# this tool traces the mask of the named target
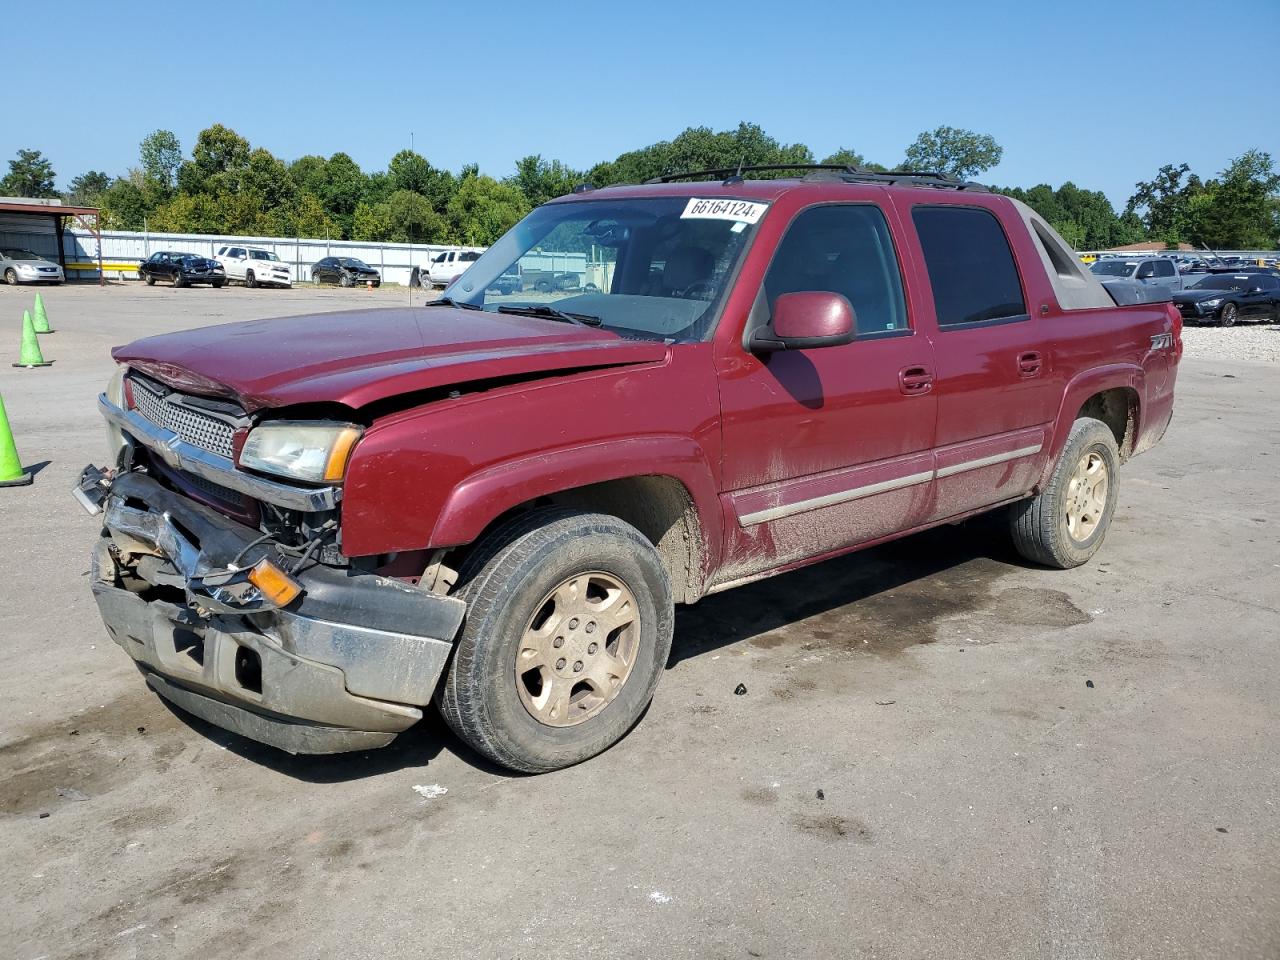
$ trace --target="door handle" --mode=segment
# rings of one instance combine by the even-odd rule
[[[1029,351],[1019,355],[1017,360],[1019,376],[1025,378],[1037,376],[1041,371],[1043,364],[1043,360],[1041,354],[1035,351]]]
[[[922,366],[909,366],[900,370],[898,378],[901,392],[906,395],[919,395],[929,393],[932,387],[934,378],[932,373],[926,368]]]

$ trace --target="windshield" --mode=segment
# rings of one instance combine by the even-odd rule
[[[357,268],[366,268],[367,266],[364,262],[356,258],[343,257],[345,258],[338,258],[338,263],[343,266]]]
[[[1204,278],[1192,285],[1191,289],[1215,289],[1245,291],[1249,289],[1249,282],[1254,278],[1247,276],[1226,276],[1218,275]]]
[[[696,341],[709,337],[718,307],[727,292],[736,267],[768,205],[753,201],[719,201],[685,197],[628,199],[552,203],[536,209],[500,239],[447,291],[452,299],[492,311],[553,305],[557,310],[598,318],[600,325],[629,337],[670,341]]]
[[[279,262],[279,257],[275,254],[267,251],[257,250],[250,250],[249,254],[251,258],[256,260],[273,261]]]
[[[35,261],[45,259],[30,251],[23,249],[7,249],[2,252],[4,257],[9,260],[22,261],[28,260]]]
[[[1090,268],[1092,273],[1099,276],[1122,277],[1128,277],[1138,265],[1134,262],[1128,262],[1121,260],[1109,259],[1095,262]]]

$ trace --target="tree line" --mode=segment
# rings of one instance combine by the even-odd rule
[[[876,171],[888,169],[847,147],[818,160],[808,145],[780,143],[757,125],[743,122],[730,131],[691,126],[672,139],[633,150],[582,171],[535,154],[519,159],[512,173],[501,178],[484,175],[474,163],[456,173],[436,167],[412,149],[395,153],[384,170],[365,172],[347,153],[305,156],[287,163],[219,123],[201,131],[188,157],[173,132],[158,129],[141,142],[137,164],[118,177],[93,169],[72,179],[66,192],[57,191],[55,170],[39,150],[20,149],[0,184],[0,195],[58,198],[100,208],[104,226],[127,230],[481,245],[490,244],[534,207],[585,182],[598,186],[639,182],[671,172],[768,164],[840,164]],[[1280,177],[1269,154],[1250,149],[1215,177],[1203,179],[1184,164],[1163,166],[1150,181],[1138,183],[1124,210],[1117,212],[1104,194],[1074,185],[994,188],[1029,204],[1078,249],[1102,249],[1143,240],[1172,245],[1183,242],[1223,249],[1271,248],[1280,245]],[[896,169],[937,171],[961,179],[973,178],[998,164],[1004,151],[990,135],[945,126],[919,134]]]

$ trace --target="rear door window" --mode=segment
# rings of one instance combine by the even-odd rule
[[[955,329],[982,323],[1027,319],[1025,300],[1011,248],[1000,222],[991,212],[980,208],[953,206],[916,206],[911,213],[922,247],[931,285],[939,327]]]
[[[790,292],[827,291],[843,295],[854,309],[857,334],[861,336],[907,329],[907,319],[902,282],[888,225],[880,208],[869,204],[840,204],[807,208],[794,219],[779,245],[763,284],[771,316],[778,296]]]
[[[1175,276],[1176,272],[1171,261],[1165,260],[1155,261],[1155,277],[1170,277]]]

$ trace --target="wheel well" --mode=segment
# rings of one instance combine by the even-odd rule
[[[622,478],[564,490],[520,505],[495,519],[474,542],[481,543],[489,532],[513,515],[537,506],[553,505],[612,515],[634,526],[654,545],[669,577],[673,596],[677,602],[693,603],[703,594],[704,544],[699,519],[690,494],[681,481],[669,476],[651,475]],[[449,559],[450,566],[461,567],[460,551],[453,551]]]
[[[1122,463],[1132,454],[1139,400],[1136,391],[1130,388],[1114,388],[1092,395],[1080,408],[1076,418],[1087,417],[1102,421],[1110,427],[1115,438]]]

